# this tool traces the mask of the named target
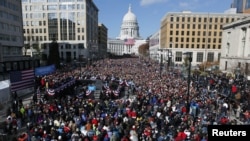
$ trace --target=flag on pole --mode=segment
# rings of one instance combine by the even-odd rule
[[[34,87],[35,85],[35,79],[34,70],[26,70],[22,71],[16,71],[10,72],[10,78],[11,88],[11,92],[16,92],[14,91],[22,90],[28,88]]]

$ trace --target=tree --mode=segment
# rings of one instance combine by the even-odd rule
[[[147,43],[143,44],[139,46],[139,51],[138,49],[139,54],[143,55],[144,56],[148,56],[149,54],[149,45],[150,44]]]
[[[47,64],[50,65],[54,64],[56,67],[57,68],[61,67],[60,66],[60,61],[59,50],[59,46],[56,40],[54,40],[50,43],[49,48],[49,53],[48,60]]]

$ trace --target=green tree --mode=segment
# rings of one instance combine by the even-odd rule
[[[47,64],[50,65],[54,64],[56,67],[57,68],[61,67],[60,66],[60,61],[59,50],[59,46],[56,40],[54,40],[50,43],[49,48],[49,53],[48,60]]]

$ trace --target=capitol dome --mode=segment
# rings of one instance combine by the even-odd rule
[[[136,39],[140,38],[139,33],[139,28],[136,16],[133,12],[132,14],[131,5],[129,5],[128,12],[124,15],[121,27],[121,29],[119,37],[116,38],[118,39],[122,39],[120,40],[129,39]]]
[[[124,21],[137,21],[137,19],[134,13],[132,13],[131,8],[131,6],[129,6],[129,8],[128,12],[124,15],[123,20]]]

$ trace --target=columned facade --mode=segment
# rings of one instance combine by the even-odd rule
[[[250,77],[250,50],[249,45],[250,47],[250,40],[249,42],[250,36],[250,17],[244,19],[228,24],[223,27],[222,44],[221,55],[220,66],[220,70],[224,70],[223,71],[235,73],[237,71],[240,73]]]

